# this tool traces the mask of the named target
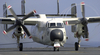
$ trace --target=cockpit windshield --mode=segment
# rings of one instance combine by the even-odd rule
[[[58,28],[59,27],[62,27],[62,24],[61,23],[57,23]]]
[[[56,26],[55,23],[50,23],[50,27],[52,27]]]
[[[48,27],[51,28],[63,28],[63,23],[48,23]]]

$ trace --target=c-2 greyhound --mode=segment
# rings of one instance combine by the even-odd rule
[[[80,46],[79,44],[81,40],[80,39],[82,35],[84,39],[85,37],[87,42],[89,38],[88,34],[89,36],[87,24],[89,23],[100,22],[100,17],[85,17],[85,3],[83,2],[81,2],[81,6],[82,16],[84,17],[77,17],[76,12],[76,5],[74,4],[71,5],[73,6],[72,9],[71,14],[69,14],[66,16],[70,16],[72,17],[70,18],[60,18],[54,17],[56,18],[51,18],[49,17],[48,19],[48,16],[63,16],[63,15],[64,14],[34,14],[37,12],[34,10],[30,12],[30,13],[26,15],[21,15],[24,16],[23,18],[18,18],[20,15],[16,15],[12,8],[13,7],[9,5],[8,7],[7,7],[10,12],[13,15],[8,15],[8,17],[3,17],[3,18],[1,17],[0,19],[2,24],[14,24],[14,25],[10,27],[3,31],[4,34],[6,34],[10,31],[14,29],[15,29],[14,34],[18,39],[21,37],[19,36],[21,36],[25,33],[28,35],[26,36],[30,36],[28,37],[34,39],[32,40],[38,43],[40,43],[46,45],[52,46],[54,47],[54,51],[57,51],[55,50],[59,51],[59,47],[64,46],[64,45],[66,42],[66,41],[68,38],[66,34],[65,25],[71,25],[72,27],[72,32],[74,32],[74,37],[77,38],[78,38],[78,42],[75,42],[75,50],[78,51],[78,49]],[[28,30],[25,26],[26,25],[31,25],[33,26],[34,24],[34,28],[31,31],[30,33]],[[19,40],[17,42],[19,45],[18,46],[20,51],[24,50],[23,49],[23,44],[21,43],[19,44],[19,41]],[[67,15],[65,13],[64,15],[65,16]],[[9,17],[12,16],[14,17]],[[31,17],[32,16],[34,17]],[[30,17],[32,18],[29,18]]]

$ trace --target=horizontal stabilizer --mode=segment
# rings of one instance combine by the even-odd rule
[[[62,16],[67,16],[67,14],[58,14],[60,15],[56,14],[46,14],[47,17],[51,17]],[[34,17],[36,16],[37,18],[39,15],[40,14],[35,14],[30,16]],[[27,15],[25,15],[17,15],[17,17],[23,17]],[[13,15],[7,15],[7,17],[13,17]]]
[[[67,16],[77,16],[74,14],[67,14]]]

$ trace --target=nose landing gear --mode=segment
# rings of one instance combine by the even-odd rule
[[[60,44],[57,42],[55,42],[54,45],[54,51],[57,51],[55,50],[59,51]]]
[[[59,47],[54,47],[54,51],[57,51],[55,50],[59,51]]]

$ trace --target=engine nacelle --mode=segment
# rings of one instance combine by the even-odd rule
[[[15,31],[15,35],[18,36],[22,36],[24,33],[24,31],[22,27],[21,26],[17,26],[15,30],[13,31]]]
[[[78,37],[83,36],[83,38],[88,38],[88,32],[87,34],[88,30],[86,33],[85,27],[81,24],[77,24],[77,25],[72,26],[72,32],[74,32],[74,37]]]
[[[72,25],[71,28],[72,32],[79,32],[77,33],[82,34],[83,32],[83,28],[82,30],[83,26],[82,24],[78,24],[76,25]]]

